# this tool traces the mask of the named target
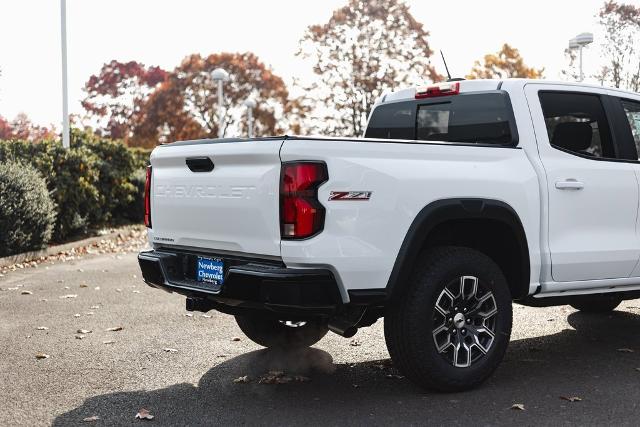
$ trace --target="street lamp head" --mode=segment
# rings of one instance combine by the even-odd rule
[[[226,81],[229,79],[229,75],[224,69],[220,68],[217,68],[212,71],[211,75],[214,81]]]
[[[587,45],[592,43],[594,39],[592,33],[585,32],[578,35],[574,38],[574,39],[577,45],[583,47]]]
[[[574,38],[569,41],[569,49],[577,49],[581,46],[578,43],[576,38]]]
[[[252,109],[256,107],[256,101],[252,99],[246,99],[244,102],[244,104],[247,108]]]

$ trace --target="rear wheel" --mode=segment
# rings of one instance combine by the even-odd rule
[[[262,346],[270,348],[276,347],[281,348],[295,348],[308,347],[314,344],[324,337],[328,331],[328,327],[326,321],[318,320],[311,320],[302,322],[278,320],[272,317],[256,315],[236,315],[235,318],[238,325],[242,331],[249,339]]]
[[[571,306],[576,309],[586,313],[606,313],[615,310],[621,302],[623,300],[616,298],[604,298],[600,299],[593,299],[576,302],[572,303]]]
[[[512,318],[511,296],[505,279],[500,269],[490,258],[475,250],[459,247],[440,247],[423,254],[419,261],[420,265],[413,273],[407,292],[388,308],[385,318],[385,337],[389,351],[395,365],[412,381],[423,387],[443,391],[460,391],[475,387],[491,375],[504,356],[510,337]]]

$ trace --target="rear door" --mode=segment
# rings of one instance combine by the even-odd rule
[[[152,225],[150,235],[154,245],[186,247],[221,253],[236,253],[245,255],[280,256],[279,197],[280,156],[281,138],[249,141],[229,141],[160,146],[154,150],[151,157],[152,173],[152,207],[151,211]]]
[[[551,259],[551,273],[553,281],[564,282],[630,277],[640,254],[640,247],[636,233],[639,192],[633,167],[617,144],[610,122],[608,106],[611,101],[604,90],[536,84],[528,84],[525,89],[533,120],[540,155],[547,177],[548,207],[548,242]]]

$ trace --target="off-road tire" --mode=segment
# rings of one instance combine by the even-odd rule
[[[385,313],[384,325],[387,347],[395,366],[411,381],[422,387],[433,390],[451,392],[467,390],[478,386],[492,374],[502,360],[509,342],[512,323],[512,300],[507,282],[500,268],[486,255],[470,248],[448,246],[435,248],[421,254],[408,284],[402,295],[395,297]],[[435,306],[445,287],[458,277],[462,277],[473,276],[486,290],[484,294],[492,293],[497,311],[493,320],[495,334],[492,343],[486,352],[467,367],[457,367],[439,352],[435,342],[434,329],[438,327],[434,314]]]
[[[622,300],[615,298],[603,298],[601,299],[594,299],[590,300],[578,301],[571,303],[571,306],[577,310],[586,313],[607,313],[612,311],[616,309]]]
[[[251,315],[236,315],[235,318],[238,325],[244,334],[254,342],[262,346],[270,348],[283,348],[283,349],[308,347],[316,343],[325,336],[328,331],[328,327],[326,321],[318,320],[309,320],[304,325],[298,326],[288,326],[285,322],[269,316]]]

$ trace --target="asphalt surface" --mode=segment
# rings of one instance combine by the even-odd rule
[[[149,422],[155,425],[265,424],[270,425],[383,425],[387,424],[476,425],[639,425],[640,417],[640,301],[627,301],[612,315],[586,316],[566,306],[540,309],[514,306],[514,334],[506,358],[493,377],[478,390],[456,394],[434,394],[417,388],[394,371],[384,344],[382,321],[361,331],[351,340],[330,333],[312,349],[298,354],[274,354],[245,339],[231,317],[211,311],[208,318],[196,313],[187,317],[183,297],[148,288],[141,280],[134,253],[122,256],[100,255],[74,261],[23,269],[0,278],[0,425],[86,425],[85,417],[99,416],[94,424],[133,425]],[[272,369],[307,375],[311,381],[275,385],[257,383],[260,377]],[[141,421],[134,417],[143,407],[156,417],[151,421]],[[249,383],[234,383],[233,379],[247,375]],[[77,339],[79,328],[93,331]],[[525,411],[511,409],[513,404],[524,404]],[[563,400],[561,396],[582,398],[574,402]],[[38,352],[51,356],[45,359],[36,359]],[[121,331],[106,331],[121,326]]]

